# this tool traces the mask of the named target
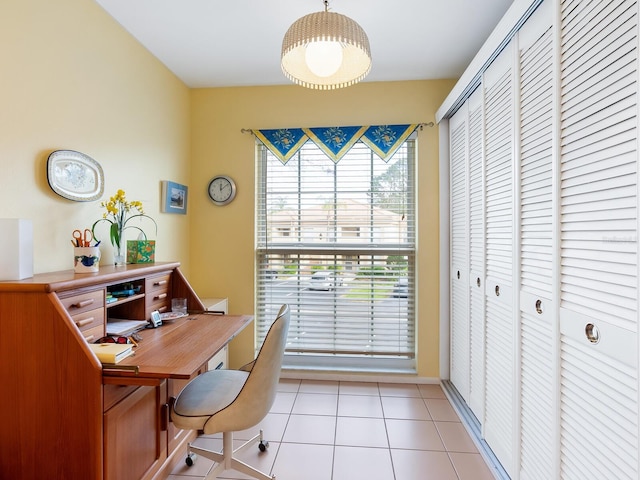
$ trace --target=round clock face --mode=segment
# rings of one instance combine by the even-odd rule
[[[210,182],[208,188],[208,193],[211,200],[217,205],[225,205],[231,202],[235,198],[236,192],[236,186],[234,181],[229,176],[215,176]]]

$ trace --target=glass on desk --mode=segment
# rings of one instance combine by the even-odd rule
[[[185,298],[172,298],[171,302],[172,312],[176,312],[180,313],[187,314],[187,299]]]

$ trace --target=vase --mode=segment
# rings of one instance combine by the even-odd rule
[[[125,253],[124,242],[122,242],[122,245],[115,245],[113,246],[114,250],[114,264],[116,267],[119,266],[124,266],[126,263],[126,255]]]

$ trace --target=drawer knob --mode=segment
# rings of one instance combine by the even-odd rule
[[[160,280],[162,281],[157,281],[152,284],[155,286],[161,286],[166,284],[168,282],[165,280]]]
[[[86,299],[70,305],[73,308],[82,308],[90,305],[94,303],[95,301],[96,300],[92,298],[90,299]]]
[[[154,296],[154,300],[158,300],[163,299],[167,297],[167,294],[165,293],[161,294],[160,294],[156,296]]]
[[[79,327],[82,327],[92,323],[94,321],[94,317],[90,317],[88,318],[76,321],[76,325]]]

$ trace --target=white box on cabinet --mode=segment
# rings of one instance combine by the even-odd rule
[[[0,280],[19,280],[33,276],[33,225],[31,220],[23,219],[0,219]]]

